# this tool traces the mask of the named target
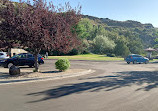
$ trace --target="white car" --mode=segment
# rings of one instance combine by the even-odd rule
[[[0,52],[0,60],[7,59],[9,58],[8,54],[6,53],[8,52]]]

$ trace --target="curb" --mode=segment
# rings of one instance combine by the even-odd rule
[[[85,61],[98,62],[123,62],[125,60],[110,60],[112,61],[108,60],[81,60],[73,59],[69,59],[69,61]],[[43,59],[46,60],[59,60],[57,59]]]
[[[34,78],[28,79],[30,78],[26,79],[16,79],[12,80],[0,81],[0,85],[4,85],[15,84],[22,83],[37,82],[42,81],[53,80],[62,79],[71,77],[75,77],[85,75],[90,74],[95,72],[95,70],[93,70],[89,69],[89,70],[81,72],[75,73],[71,73],[59,76],[52,77],[48,77]]]

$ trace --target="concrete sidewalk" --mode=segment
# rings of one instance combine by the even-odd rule
[[[28,70],[22,69],[21,71],[21,75],[19,76],[11,76],[8,74],[9,70],[8,69],[0,68],[0,85],[13,84],[30,82],[45,81],[49,80],[60,79],[71,77],[79,76],[89,74],[95,72],[94,70],[89,69],[85,70],[87,69],[70,69],[64,72],[54,71],[50,71],[34,72],[30,71],[32,70]]]

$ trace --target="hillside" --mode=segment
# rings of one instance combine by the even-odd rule
[[[118,34],[121,35],[121,34],[124,35],[124,34],[120,32],[128,31],[129,31],[138,36],[141,40],[144,47],[145,48],[149,47],[153,47],[155,45],[155,41],[154,41],[158,36],[157,37],[158,29],[154,27],[153,26],[153,25],[149,23],[147,24],[142,24],[141,22],[129,20],[125,21],[120,21],[112,20],[108,18],[100,18],[87,15],[83,15],[83,18],[87,18],[96,22],[96,23],[100,25],[104,25],[106,30],[112,31],[113,30],[117,30],[121,33]]]
[[[82,54],[89,53],[102,54],[106,54],[110,56],[120,56],[124,57],[131,53],[140,54],[145,54],[144,49],[149,47],[153,47],[158,48],[158,37],[158,29],[156,28],[151,24],[150,23],[146,24],[142,24],[141,22],[130,20],[124,21],[120,21],[114,20],[107,18],[100,18],[87,15],[83,15],[82,18],[77,25],[74,26],[72,31],[76,33],[78,37],[81,42],[80,46],[77,46],[68,53],[69,55]],[[65,55],[61,52],[57,50],[53,50],[51,53],[55,55]],[[155,39],[157,39],[157,43],[156,44]],[[0,20],[1,22],[1,17]]]

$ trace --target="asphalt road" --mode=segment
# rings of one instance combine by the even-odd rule
[[[96,70],[96,72],[88,75],[78,77],[68,78],[60,80],[52,80],[40,82],[28,83],[17,84],[5,85],[0,85],[0,111],[158,111],[158,64],[154,63],[148,64],[127,64],[124,62],[109,62],[79,61],[71,61],[71,68],[78,68],[91,69]],[[46,64],[41,67],[42,68],[54,69],[54,60],[46,60]]]

